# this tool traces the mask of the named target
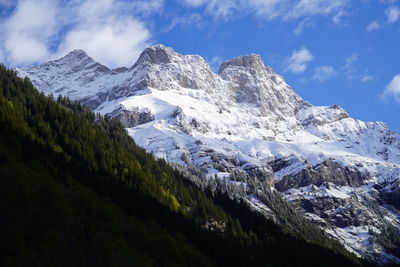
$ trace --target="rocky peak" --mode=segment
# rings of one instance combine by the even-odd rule
[[[96,73],[106,73],[110,72],[110,69],[103,65],[97,62],[84,51],[80,49],[77,49],[72,51],[65,56],[57,60],[46,63],[42,66],[50,65],[54,65],[61,70],[60,71],[67,74],[85,70],[86,71],[92,71]]]
[[[53,61],[53,62],[58,64],[59,65],[78,65],[87,64],[93,62],[95,62],[92,58],[88,56],[86,52],[80,49],[78,49],[72,51],[65,56],[57,60]]]
[[[265,66],[259,55],[246,55],[227,60],[221,65],[219,74],[213,73],[203,58],[196,55],[182,55],[162,45],[157,45],[145,49],[136,64],[130,69],[121,68],[107,71],[106,67],[96,62],[81,50],[75,50],[59,60],[49,62],[36,67],[17,70],[20,77],[28,76],[37,88],[46,94],[63,95],[82,102],[97,112],[120,120],[138,145],[169,162],[200,168],[210,175],[197,183],[205,187],[216,188],[247,200],[262,212],[269,210],[267,196],[262,194],[270,187],[274,186],[308,218],[323,226],[329,235],[334,236],[361,255],[392,257],[390,253],[384,254],[371,229],[381,230],[388,225],[399,228],[398,212],[400,197],[400,135],[392,131],[383,123],[366,123],[353,119],[339,106],[312,106],[300,98],[286,83],[283,78]],[[389,210],[387,204],[394,205],[393,210]]]
[[[171,48],[159,44],[147,48],[142,52],[137,61],[129,70],[133,73],[140,82],[135,87],[140,89],[149,88],[155,88],[159,90],[168,90],[197,89],[211,90],[219,86],[215,83],[224,83],[217,76],[216,74],[213,74],[207,62],[200,55],[185,55],[177,53]]]
[[[70,52],[64,57],[62,58],[71,58],[73,57],[77,59],[90,58],[84,50],[80,49],[75,49]]]
[[[265,69],[267,69],[266,68],[260,56],[261,55],[253,54],[249,54],[251,55],[246,55],[240,56],[227,60],[223,62],[219,69],[219,74],[223,73],[224,70],[231,67],[236,67],[243,68],[251,70],[261,71]]]
[[[219,73],[220,77],[229,83],[232,100],[238,103],[245,103],[260,109],[260,115],[276,115],[280,117],[293,116],[302,105],[304,101],[285,83],[283,79],[270,68],[267,68],[259,55],[253,54],[233,58],[226,61],[220,66]]]
[[[170,63],[172,60],[172,58],[176,53],[173,49],[160,44],[152,46],[151,46],[145,49],[141,54],[138,59],[137,63],[148,62],[153,64]]]

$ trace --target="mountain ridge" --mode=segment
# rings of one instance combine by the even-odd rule
[[[372,232],[387,225],[399,226],[399,211],[389,209],[378,203],[391,204],[397,196],[397,191],[391,189],[400,178],[400,135],[379,122],[363,122],[352,118],[338,105],[320,107],[311,105],[295,93],[281,76],[266,67],[259,56],[253,54],[230,59],[221,64],[219,75],[213,73],[204,59],[196,55],[181,55],[162,45],[146,48],[135,64],[121,71],[103,73],[96,69],[87,68],[55,80],[50,77],[58,77],[57,69],[43,65],[18,71],[20,76],[28,76],[39,90],[56,95],[62,94],[89,106],[96,112],[120,119],[138,144],[156,156],[186,166],[193,166],[204,170],[209,178],[205,183],[212,184],[220,180],[233,186],[230,193],[246,200],[251,206],[261,208],[263,195],[258,192],[270,187],[276,188],[310,220],[322,225],[327,232],[344,243],[351,250],[361,255],[385,261],[400,262],[377,242]],[[372,211],[367,210],[369,200],[377,204],[378,208]],[[357,212],[361,214],[356,220],[349,215]]]
[[[336,241],[326,237],[323,232],[300,216],[274,192],[268,194],[269,198],[280,203],[280,209],[292,211],[280,214],[301,230],[297,232],[276,224],[257,213],[252,212],[242,203],[235,202],[227,196],[217,192],[205,192],[188,180],[187,175],[201,181],[200,172],[194,169],[175,170],[163,160],[156,159],[142,148],[138,147],[117,120],[95,114],[86,107],[65,97],[52,98],[38,92],[27,79],[22,80],[12,71],[0,66],[0,201],[1,219],[0,266],[7,266],[232,266],[264,266],[268,264],[290,266],[297,265],[326,266],[369,266],[369,262],[357,258]]]

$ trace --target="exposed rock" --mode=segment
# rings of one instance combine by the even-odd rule
[[[143,64],[143,62],[148,61],[150,64],[154,64],[167,63],[171,62],[172,54],[176,53],[170,48],[166,47],[162,45],[155,45],[157,46],[152,46],[147,48],[143,51],[139,57],[137,65],[138,64]]]
[[[307,186],[313,184],[318,186],[326,182],[331,182],[337,185],[345,185],[358,187],[371,178],[370,174],[366,172],[362,172],[358,169],[347,166],[343,167],[338,163],[331,160],[327,160],[314,167],[308,167],[293,175],[289,175],[285,176],[279,181],[275,184],[276,188],[280,191],[285,191],[291,188],[297,188]],[[276,165],[274,169],[277,169]]]
[[[231,197],[244,200],[255,210],[280,223],[288,223],[281,215],[281,209],[290,210],[288,202],[281,200],[277,190],[271,189],[275,185],[281,195],[309,220],[321,226],[331,236],[338,239],[354,252],[381,262],[400,262],[391,252],[381,245],[371,233],[378,233],[387,226],[400,228],[399,206],[400,148],[400,134],[392,131],[383,122],[365,122],[351,118],[340,106],[313,106],[305,101],[292,90],[282,77],[266,66],[259,55],[240,56],[226,61],[220,66],[219,74],[214,74],[204,59],[197,55],[182,55],[165,46],[157,45],[145,49],[135,64],[129,68],[119,68],[111,70],[95,61],[82,51],[74,51],[63,58],[35,67],[17,70],[20,77],[28,76],[36,87],[45,94],[62,95],[80,101],[102,115],[108,115],[121,120],[137,144],[171,163],[184,164],[186,168],[195,169],[200,173],[191,180],[202,187],[222,190]]]
[[[139,109],[134,110],[130,111],[126,109],[122,105],[108,115],[112,118],[118,119],[121,123],[122,123],[124,127],[129,128],[149,122],[154,120],[154,115],[149,110],[139,111]]]
[[[273,187],[274,185],[274,178],[273,173],[270,167],[268,166],[251,166],[249,167],[245,167],[244,169],[250,177],[255,178],[264,183],[265,183],[265,185],[269,187]]]
[[[246,68],[252,71],[258,72],[262,71],[266,68],[260,56],[256,54],[250,54],[252,55],[248,55],[236,57],[223,62],[219,69],[219,74],[221,75],[226,68],[234,66],[235,67],[241,67]]]
[[[183,112],[183,111],[181,107],[179,106],[178,105],[172,114],[172,117],[175,118],[176,118],[184,113]]]
[[[400,210],[400,178],[393,181],[388,184],[383,188],[378,188],[380,189],[381,197],[384,201],[385,202],[390,204]]]
[[[271,68],[266,68],[260,56],[252,54],[253,55],[241,56],[226,61],[220,66],[219,74],[224,80],[229,81],[230,85],[231,96],[234,101],[238,103],[249,103],[261,108],[261,115],[266,116],[272,113],[279,116],[288,116],[296,114],[298,109],[302,106],[304,101],[296,94],[284,83],[282,78],[273,72]]]

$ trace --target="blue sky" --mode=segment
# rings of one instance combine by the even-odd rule
[[[240,55],[252,53],[260,54],[266,64],[282,75],[297,93],[314,105],[326,105],[339,104],[348,111],[351,116],[366,121],[385,121],[393,130],[400,131],[400,0],[180,0],[150,0],[146,1],[106,0],[0,0],[0,61],[9,67],[33,65],[60,57],[73,49],[83,49],[96,60],[111,67],[132,65],[141,51],[148,45],[160,43],[173,47],[175,51],[186,54],[199,54],[207,60],[215,71],[223,60]]]

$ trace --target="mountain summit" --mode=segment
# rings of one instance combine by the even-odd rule
[[[285,199],[293,204],[307,218],[322,227],[327,234],[341,241],[351,251],[379,262],[400,263],[399,256],[392,248],[396,246],[392,234],[399,225],[400,134],[392,131],[382,122],[365,122],[351,118],[339,105],[325,106],[312,106],[295,93],[279,74],[264,65],[260,56],[252,54],[227,60],[220,66],[218,74],[213,73],[204,59],[197,55],[182,55],[163,45],[157,45],[145,49],[132,67],[123,69],[111,70],[93,60],[80,50],[73,51],[65,57],[39,66],[17,70],[20,76],[27,76],[37,88],[47,94],[64,95],[91,107],[93,111],[119,119],[125,126],[135,142],[156,156],[172,163],[198,169],[204,172],[204,179],[195,183],[227,192],[230,196],[245,200],[253,209],[279,221],[275,208],[267,205],[265,192],[269,190],[279,191]]]

